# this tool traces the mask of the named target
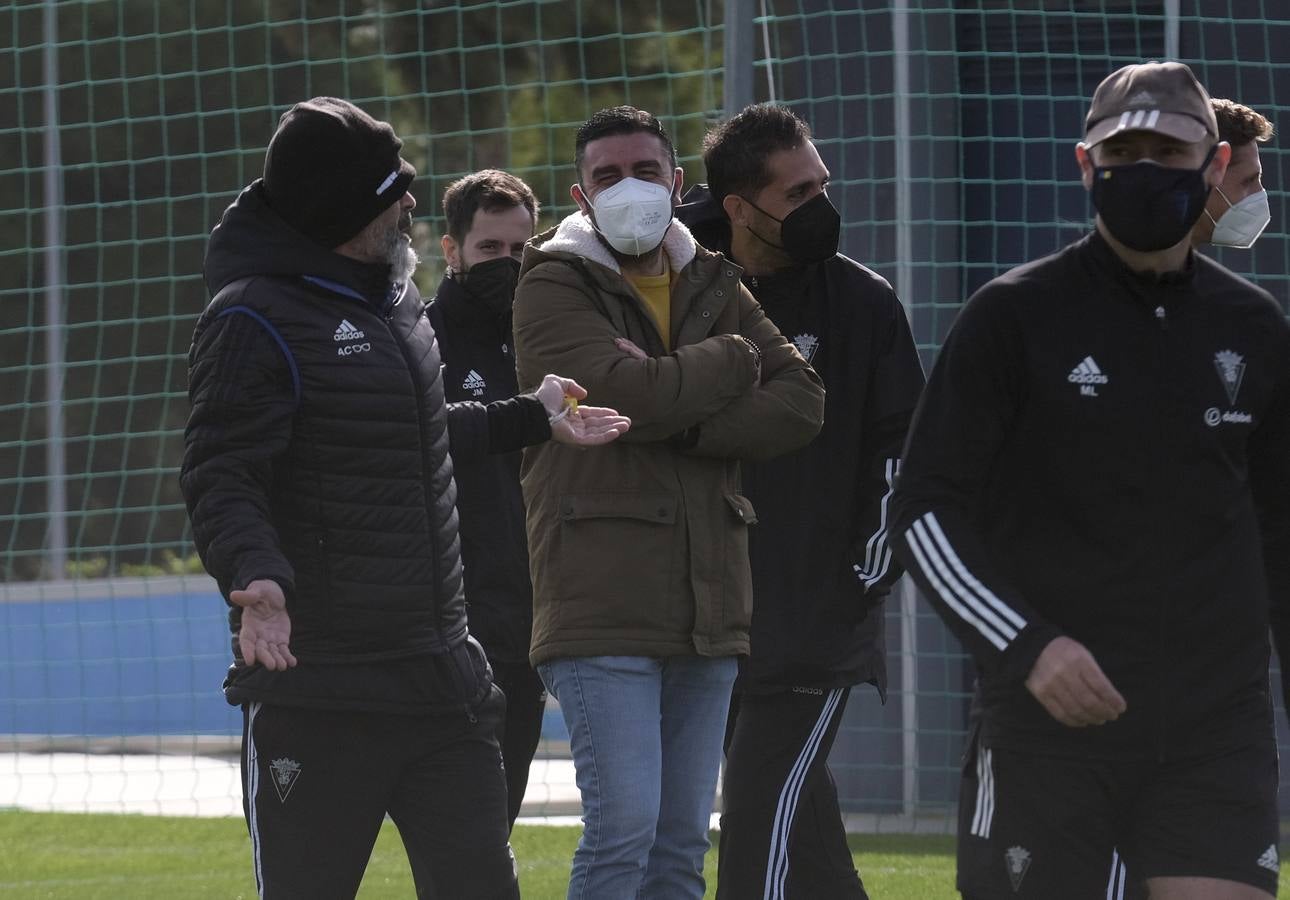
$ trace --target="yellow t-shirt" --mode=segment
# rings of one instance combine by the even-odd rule
[[[628,276],[628,280],[642,297],[653,314],[660,328],[664,346],[670,351],[670,310],[671,274],[670,269],[657,276]]]

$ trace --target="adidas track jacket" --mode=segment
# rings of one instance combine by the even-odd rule
[[[748,535],[754,598],[750,655],[743,660],[736,690],[773,692],[786,687],[837,688],[872,682],[885,700],[887,684],[885,621],[881,604],[904,570],[893,558],[888,541],[888,503],[912,413],[924,383],[923,371],[901,302],[885,279],[842,254],[821,263],[762,277],[744,276],[744,281],[768,316],[814,368],[826,387],[824,426],[809,446],[774,459],[742,464],[743,486],[760,519]],[[729,254],[730,221],[705,185],[692,186],[677,214],[705,247]]]
[[[942,349],[915,417],[892,504],[892,530],[897,554],[978,664],[982,728],[990,745],[1103,758],[1171,758],[1243,744],[1269,732],[1268,625],[1283,649],[1290,590],[1290,330],[1271,296],[1196,253],[1186,271],[1156,278],[1137,275],[1123,265],[1100,236],[1093,234],[1053,255],[1014,270],[984,286],[965,306]],[[1071,729],[1058,724],[1025,689],[1024,681],[1043,646],[1063,633],[1086,645],[1128,703],[1125,715],[1100,728]]]

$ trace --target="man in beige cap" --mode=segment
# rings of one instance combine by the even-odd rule
[[[1186,66],[1170,62],[1125,66],[1097,88],[1076,157],[1098,216],[1094,232],[1051,256],[1019,267],[984,286],[965,306],[943,346],[915,416],[892,503],[891,532],[897,554],[977,662],[976,721],[965,759],[958,836],[958,886],[965,898],[1120,898],[1144,884],[1152,900],[1251,900],[1276,896],[1278,868],[1277,761],[1268,683],[1269,625],[1281,650],[1290,647],[1290,328],[1269,294],[1190,249],[1190,232],[1231,158],[1205,91]]]

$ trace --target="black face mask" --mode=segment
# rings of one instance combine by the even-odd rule
[[[840,235],[840,215],[825,193],[822,192],[793,210],[783,219],[778,219],[749,200],[745,200],[755,209],[781,224],[780,244],[773,244],[749,228],[753,235],[768,245],[784,251],[795,262],[802,264],[823,262],[836,254]]]
[[[472,265],[457,276],[465,292],[482,307],[500,318],[509,313],[512,306],[521,264],[511,256],[505,256]]]
[[[1204,174],[1216,151],[1216,144],[1198,169],[1175,169],[1145,160],[1125,165],[1094,167],[1091,200],[1106,227],[1115,238],[1129,248],[1142,252],[1153,252],[1173,247],[1184,239],[1203,212],[1210,192]]]

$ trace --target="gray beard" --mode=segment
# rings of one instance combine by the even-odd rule
[[[410,278],[419,263],[419,257],[412,248],[409,240],[400,232],[395,230],[388,235],[383,248],[383,255],[390,267],[390,282],[398,284],[402,284]]]

